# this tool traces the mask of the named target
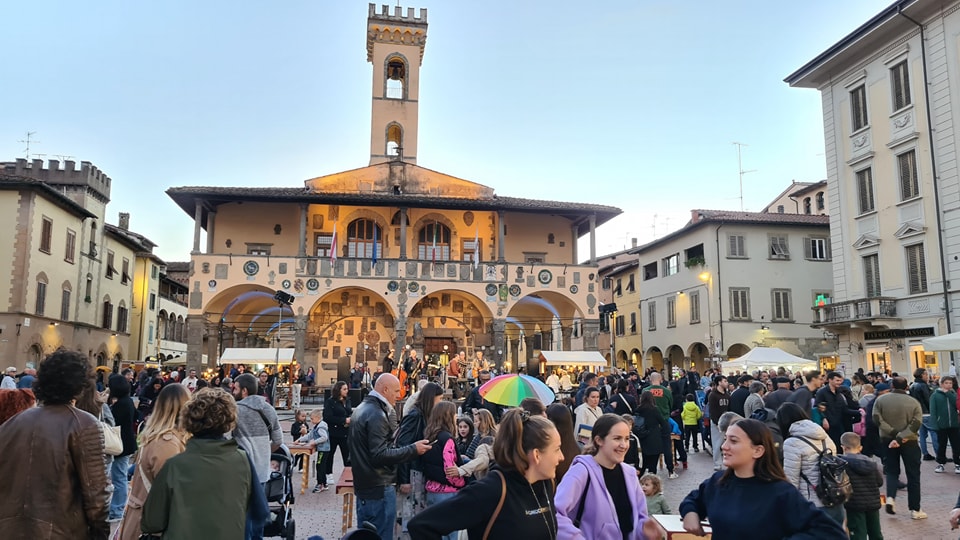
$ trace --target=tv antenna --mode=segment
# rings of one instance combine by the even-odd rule
[[[733,145],[737,146],[738,160],[739,184],[739,189],[740,211],[744,212],[743,181],[743,175],[752,172],[756,172],[756,170],[744,170],[742,166],[742,147],[747,146],[746,144],[738,142],[732,142]]]
[[[26,159],[30,159],[30,150],[31,142],[35,144],[41,142],[39,141],[32,140],[32,136],[36,134],[36,131],[27,131],[25,139],[19,140],[17,141],[26,145],[25,146],[24,155]]]

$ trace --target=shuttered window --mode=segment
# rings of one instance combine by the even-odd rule
[[[66,233],[65,254],[64,260],[72,264],[75,260],[76,234],[74,231],[67,229]]]
[[[61,306],[60,319],[66,321],[70,319],[69,315],[70,311],[71,290],[65,289],[62,291]]]
[[[906,60],[891,68],[891,76],[893,107],[894,112],[911,104],[911,99],[909,83],[908,65]]]
[[[857,172],[856,176],[859,201],[859,210],[861,214],[869,212],[875,209],[872,175],[872,169],[868,168]]]
[[[791,289],[772,289],[772,320],[787,321],[792,320]]]
[[[861,85],[856,88],[850,93],[851,101],[851,112],[852,116],[853,130],[856,131],[868,125],[867,107],[865,86]]]
[[[648,330],[652,331],[656,331],[656,302],[648,302]]]
[[[632,334],[636,334],[637,330],[636,313],[631,311],[630,316],[630,333]]]
[[[105,301],[103,305],[103,309],[102,328],[111,329],[112,325],[113,317],[113,306],[111,302]]]
[[[927,292],[927,284],[924,249],[922,244],[919,244],[905,247],[907,264],[909,287],[909,294],[915,294]]]
[[[35,311],[36,315],[40,316],[44,315],[45,311],[46,289],[48,285],[44,282],[41,281],[37,283],[37,291]]]
[[[826,261],[831,259],[830,246],[827,238],[819,237],[809,237],[804,239],[804,255],[806,260]]]
[[[769,243],[770,249],[769,258],[774,259],[789,259],[789,250],[787,238],[786,236],[769,236]]]
[[[728,242],[728,251],[727,256],[730,258],[746,258],[747,256],[745,250],[745,240],[743,235],[734,235],[732,234],[727,236]]]
[[[41,232],[40,247],[39,246],[40,251],[48,254],[51,252],[52,230],[53,225],[51,219],[44,217],[42,220]]]
[[[730,288],[730,320],[750,320],[749,288]]]
[[[881,287],[878,255],[874,254],[862,258],[863,264],[865,288],[865,293],[868,298],[877,297],[881,295]]]
[[[670,296],[667,300],[667,327],[670,328],[676,327],[676,299]]]
[[[901,200],[907,200],[919,196],[919,187],[916,160],[916,153],[914,149],[897,156],[898,167],[900,186]]]
[[[690,323],[695,324],[700,323],[700,305],[699,292],[691,292],[688,296],[690,304]]]

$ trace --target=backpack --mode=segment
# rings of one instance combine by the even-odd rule
[[[816,450],[818,457],[818,467],[820,475],[820,483],[814,486],[816,494],[825,507],[832,507],[844,504],[851,498],[852,488],[847,470],[848,465],[845,461],[834,455],[832,451],[827,448],[824,441],[821,441],[823,448],[819,449],[805,437],[797,437]],[[801,473],[801,477],[809,484],[813,485],[805,474]]]
[[[645,424],[645,420],[644,416],[637,414],[633,414],[634,422],[633,433],[640,439],[644,439],[650,435],[650,429]]]

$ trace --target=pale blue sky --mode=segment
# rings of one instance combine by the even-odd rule
[[[736,141],[747,144],[743,151],[744,180],[745,209],[758,211],[791,182],[825,179],[820,99],[817,91],[789,88],[782,79],[887,6],[890,0],[727,1],[607,0],[592,3],[526,1],[444,2],[424,0],[401,5],[429,9],[428,41],[421,74],[418,164],[493,187],[500,195],[608,204],[622,208],[625,213],[599,230],[599,254],[627,248],[630,236],[645,242],[685,224],[691,208],[739,209]],[[158,243],[157,253],[168,261],[188,259],[192,240],[192,220],[163,193],[170,185],[302,186],[302,180],[367,165],[369,158],[371,69],[365,58],[366,0],[219,1],[203,0],[69,2],[36,0],[5,4],[0,47],[6,54],[0,86],[0,162],[24,156],[24,133],[37,131],[31,152],[93,162],[114,179],[108,222],[116,223],[118,211],[132,212],[132,228]]]

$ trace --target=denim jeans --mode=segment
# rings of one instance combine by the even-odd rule
[[[357,527],[361,526],[365,521],[370,523],[376,527],[381,540],[394,540],[394,533],[396,521],[396,490],[394,485],[384,487],[384,495],[382,499],[363,499],[358,497],[356,501],[357,509]]]
[[[919,442],[921,451],[921,455],[935,455],[938,447],[938,436],[929,414],[924,414],[922,418],[922,424],[919,431]],[[926,445],[928,434],[930,438],[932,452],[929,452]]]
[[[448,493],[438,493],[426,492],[426,504],[428,508],[451,498],[457,494],[456,492]],[[443,540],[457,540],[459,537],[459,530],[445,536],[442,536]]]
[[[111,481],[114,488],[110,504],[108,519],[113,520],[118,520],[122,518],[128,495],[128,481],[127,473],[129,466],[130,456],[115,456],[110,472]]]
[[[916,441],[907,441],[896,448],[888,448],[891,440],[885,438],[880,441],[886,447],[887,455],[884,465],[886,477],[886,493],[888,501],[896,497],[899,481],[899,477],[901,466],[901,458],[906,473],[908,494],[908,510],[921,510],[920,476],[921,454],[921,449]]]
[[[263,540],[263,532],[265,525],[264,523],[256,524],[249,512],[245,521],[245,540]],[[260,488],[265,491],[266,483],[260,483]]]
[[[714,468],[723,468],[723,460],[721,448],[724,441],[724,438],[716,424],[711,420],[710,430],[711,428],[711,443],[713,454]]]

